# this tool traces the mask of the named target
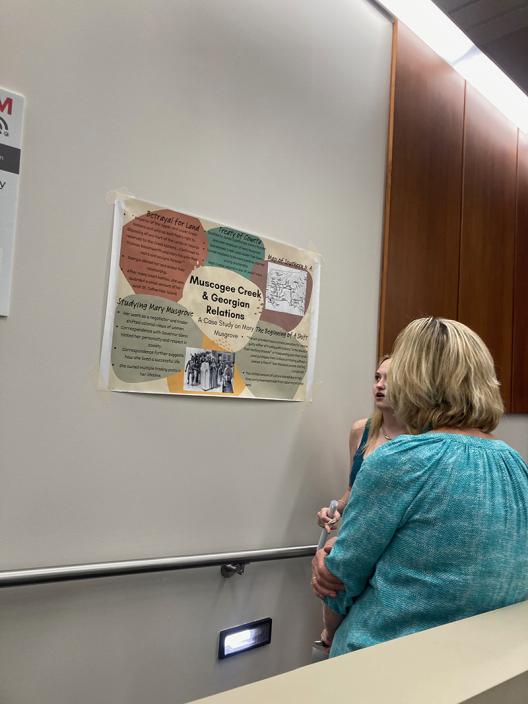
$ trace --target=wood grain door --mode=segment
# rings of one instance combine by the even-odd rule
[[[512,412],[517,413],[528,413],[528,135],[519,131],[518,157],[517,216],[515,259],[514,298],[514,321],[512,367]]]
[[[488,345],[494,358],[506,408],[510,411],[513,307],[513,283],[516,191],[517,128],[509,121],[478,92],[468,84],[466,94],[462,223],[460,259],[459,302],[458,319],[476,331]]]
[[[413,318],[430,315],[457,318],[458,292],[464,104],[464,80],[403,24],[398,22],[394,37],[392,95],[383,261],[381,292],[379,353],[389,352],[399,331]]]

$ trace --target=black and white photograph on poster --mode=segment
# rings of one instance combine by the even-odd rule
[[[266,292],[265,308],[273,311],[292,314],[298,316],[303,316],[305,312],[305,306],[307,283],[307,272],[301,269],[297,269],[270,262],[268,265]]]
[[[186,352],[184,374],[184,383],[183,387],[185,391],[194,391],[224,393],[233,393],[233,382],[235,358],[235,353],[187,347]]]

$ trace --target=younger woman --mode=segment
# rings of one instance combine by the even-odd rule
[[[378,447],[406,432],[405,426],[400,423],[395,417],[388,397],[387,376],[391,361],[389,356],[384,356],[381,361],[376,371],[372,391],[374,399],[375,409],[370,418],[356,421],[352,426],[349,438],[351,465],[348,488],[338,502],[337,509],[332,519],[328,514],[329,506],[322,507],[317,514],[318,524],[329,532],[334,529],[348,501],[352,486],[360,469],[364,459]]]

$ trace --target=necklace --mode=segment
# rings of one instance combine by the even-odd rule
[[[381,431],[383,435],[384,438],[388,441],[392,440],[392,436],[388,435],[385,430],[383,424],[381,427]]]

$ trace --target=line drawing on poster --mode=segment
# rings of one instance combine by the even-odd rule
[[[297,269],[270,262],[268,268],[265,309],[296,315],[304,315],[305,311],[306,292],[307,284],[307,271]]]

